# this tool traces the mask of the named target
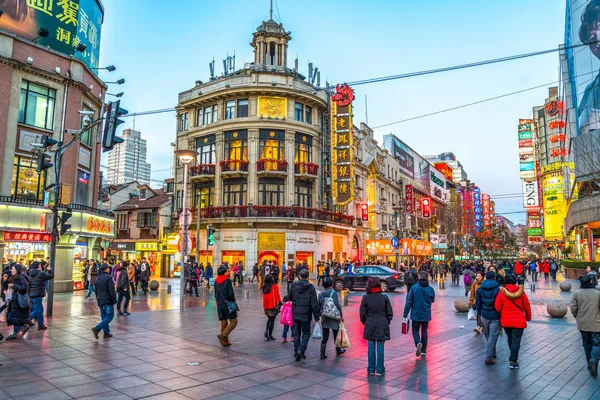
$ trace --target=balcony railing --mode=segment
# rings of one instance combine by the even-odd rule
[[[257,161],[257,172],[263,171],[282,172],[287,172],[288,163],[286,160],[266,159],[261,159]]]
[[[201,165],[197,165],[190,168],[190,175],[193,177],[198,176],[215,175],[215,164],[199,164]]]
[[[254,206],[238,206],[216,207],[210,207],[201,209],[201,219],[226,218],[244,218],[248,217],[267,218],[274,218],[305,219],[344,224],[352,226],[355,218],[349,215],[329,211],[303,207],[293,206]]]
[[[114,213],[111,212],[80,204],[72,203],[67,204],[59,203],[57,207],[64,208],[70,208],[75,211],[79,211],[92,213],[102,215],[109,217],[114,217]],[[31,205],[44,206],[44,201],[30,198],[22,198],[7,196],[0,196],[0,203],[9,203]]]
[[[319,165],[313,163],[305,162],[295,162],[295,173],[298,174],[304,174],[317,176],[318,174]]]
[[[220,162],[221,170],[223,172],[248,172],[248,161],[246,160],[226,160]]]

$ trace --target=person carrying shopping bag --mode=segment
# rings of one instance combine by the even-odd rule
[[[393,317],[393,310],[389,298],[381,292],[381,284],[377,278],[369,278],[366,287],[366,293],[362,298],[360,309],[360,318],[361,322],[364,326],[363,338],[368,340],[368,364],[367,371],[369,375],[376,375],[381,376],[385,375],[384,356],[384,345],[386,340],[390,340],[390,324]]]
[[[320,351],[320,359],[323,360],[327,358],[326,354],[326,348],[329,338],[331,329],[335,343],[338,335],[340,324],[343,320],[342,308],[339,301],[337,292],[332,288],[333,284],[330,278],[324,277],[322,283],[325,290],[318,295],[319,302],[321,309],[321,325],[323,330]],[[336,347],[336,355],[341,356],[347,350]]]

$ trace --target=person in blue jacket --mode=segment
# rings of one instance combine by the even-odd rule
[[[476,306],[478,322],[478,326],[482,326],[487,342],[485,365],[493,365],[496,361],[496,346],[500,332],[500,316],[495,307],[495,300],[500,290],[500,286],[496,279],[496,274],[492,271],[488,271],[485,276],[485,281],[481,284],[476,293]]]
[[[420,271],[417,285],[412,286],[408,294],[404,310],[404,320],[406,321],[410,312],[412,323],[412,333],[416,348],[416,357],[425,356],[427,347],[428,337],[428,325],[432,318],[431,308],[432,304],[435,300],[435,294],[434,290],[429,284],[428,275],[426,271]]]

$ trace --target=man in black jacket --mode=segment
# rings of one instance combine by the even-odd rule
[[[113,336],[110,332],[109,323],[114,319],[114,306],[117,302],[117,298],[115,289],[115,285],[111,275],[110,276],[111,267],[106,264],[102,264],[100,271],[101,273],[96,280],[96,294],[102,320],[96,327],[92,328],[93,334],[97,340],[99,337],[99,333],[102,329],[104,332],[104,338],[108,338]]]
[[[299,274],[299,281],[295,283],[291,286],[291,290],[289,294],[289,300],[293,303],[292,311],[294,323],[294,356],[296,360],[306,359],[305,354],[310,337],[311,316],[314,316],[315,321],[318,322],[320,318],[320,306],[316,294],[316,290],[313,285],[308,282],[309,272],[304,268]]]
[[[48,328],[44,323],[44,316],[43,299],[46,295],[46,281],[53,279],[54,275],[49,265],[47,268],[47,272],[40,271],[40,263],[36,261],[31,264],[29,274],[30,296],[32,304],[31,315],[30,313],[32,319],[36,318],[38,325],[38,330],[44,330]]]
[[[496,361],[496,345],[501,329],[500,316],[495,307],[496,298],[500,290],[500,286],[496,280],[496,274],[492,271],[488,271],[485,276],[485,280],[480,286],[476,292],[476,306],[478,322],[478,326],[483,326],[484,334],[487,341],[485,365],[493,365]]]

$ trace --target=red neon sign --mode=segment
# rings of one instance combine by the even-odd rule
[[[565,122],[563,121],[552,121],[548,123],[549,129],[561,129],[565,128]]]
[[[51,242],[53,236],[49,233],[44,233],[22,232],[9,232],[4,232],[4,241],[8,241],[31,242]]]

